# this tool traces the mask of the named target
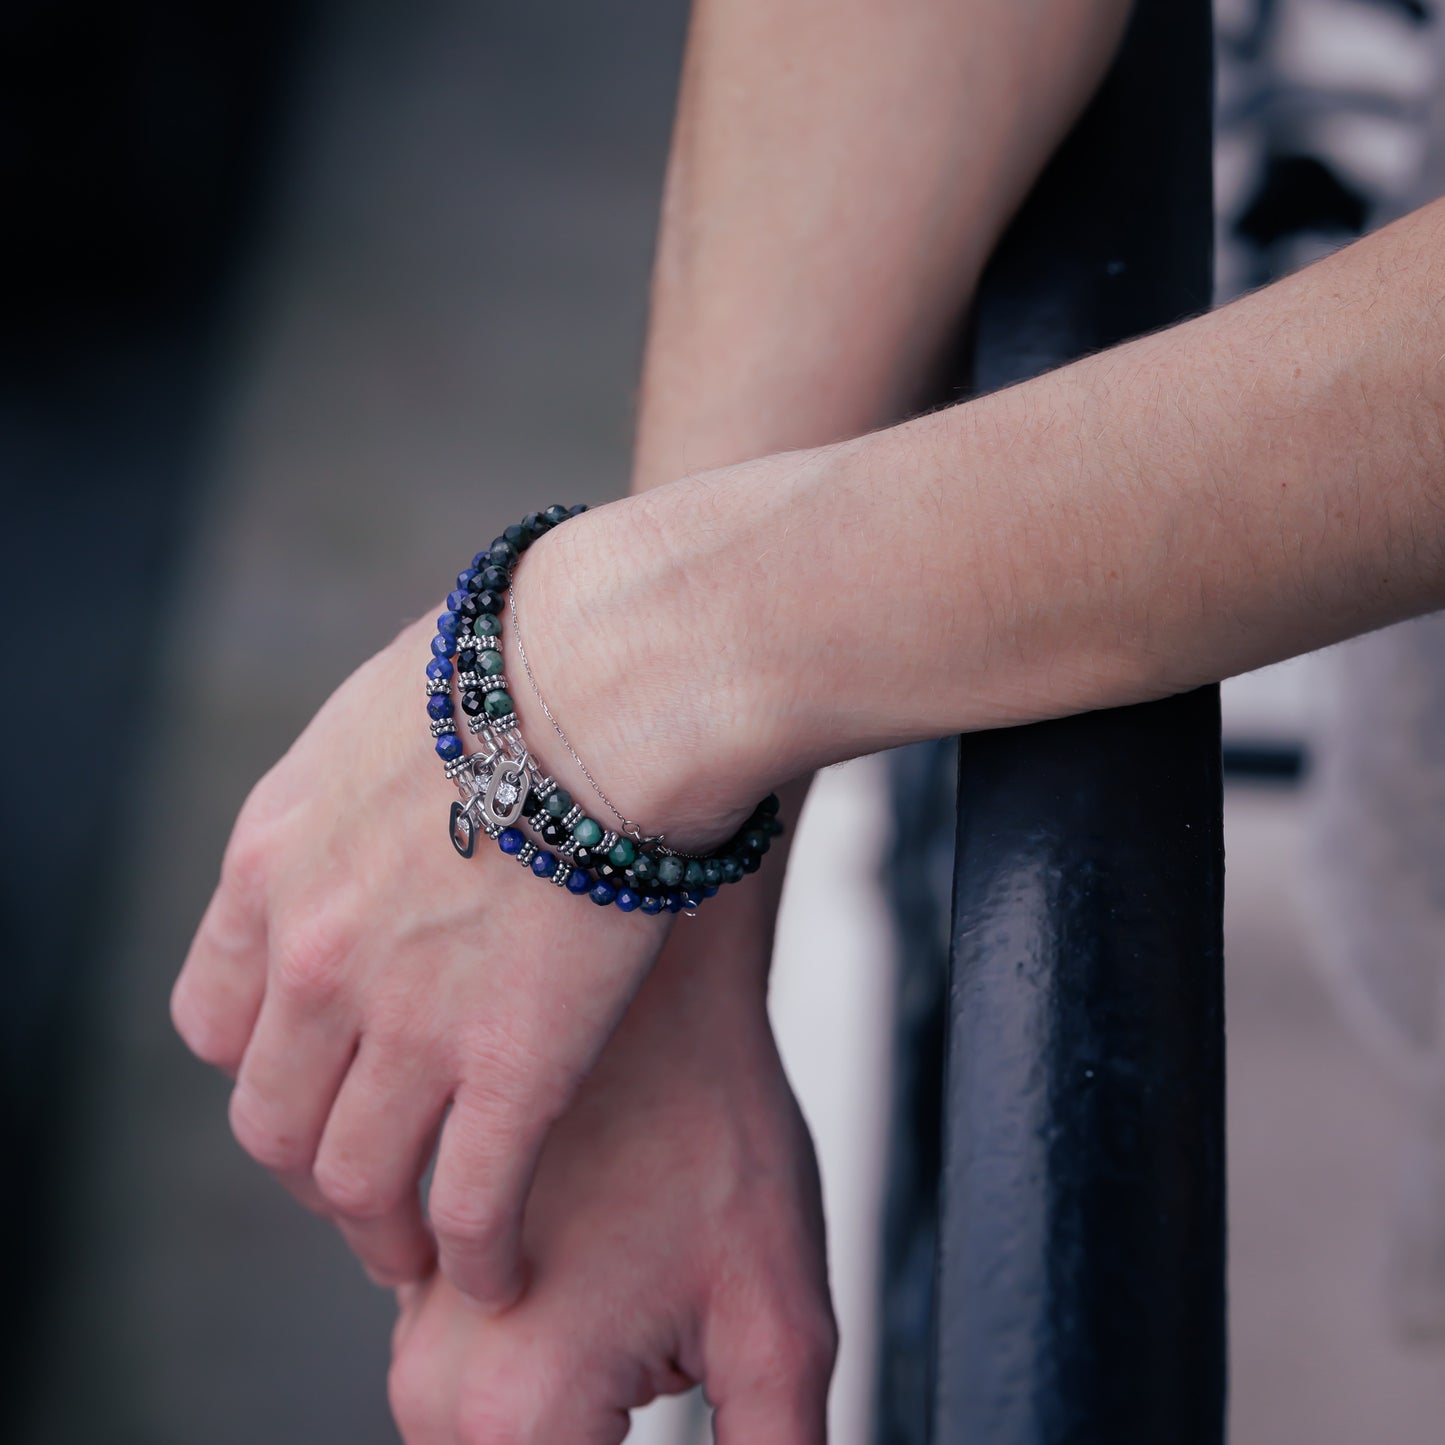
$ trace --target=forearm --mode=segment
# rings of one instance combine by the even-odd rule
[[[907,740],[1097,708],[1168,694],[1445,605],[1445,203],[1438,203],[1286,281],[1221,310],[980,400],[836,447],[793,454],[687,481],[648,500],[654,534],[668,539],[672,577],[661,585],[695,611],[744,618],[748,693],[781,725],[748,747],[774,777]]]
[[[737,460],[856,435],[908,412],[966,303],[1000,230],[1095,85],[1117,41],[1128,0],[703,0],[697,0],[689,39],[660,231],[636,450],[635,490]]]

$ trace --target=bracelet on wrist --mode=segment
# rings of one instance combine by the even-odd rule
[[[460,797],[450,808],[449,837],[460,856],[472,857],[478,835],[484,833],[541,879],[575,895],[586,894],[597,905],[653,914],[694,911],[721,888],[757,871],[773,837],[782,832],[776,795],[767,796],[724,848],[699,856],[668,847],[662,834],[648,835],[616,808],[571,745],[539,691],[523,646],[512,582],[516,565],[531,543],[587,508],[579,506],[535,512],[507,529],[459,573],[439,618],[427,667],[426,707],[435,749]],[[545,772],[521,735],[504,670],[501,618],[510,606],[520,659],[541,710],[597,795],[618,820],[619,829],[605,829]],[[457,705],[480,749],[468,754],[457,731]]]

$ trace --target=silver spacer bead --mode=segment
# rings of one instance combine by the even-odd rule
[[[544,776],[532,791],[543,801],[557,790],[557,784],[554,778]]]
[[[475,736],[485,731],[489,731],[490,720],[479,714],[468,718],[467,727]]]
[[[552,882],[560,888],[564,887],[573,870],[572,864],[559,860],[558,865],[552,876]]]
[[[483,830],[489,838],[495,841],[500,835],[503,830],[503,825],[499,824],[494,821],[486,821],[483,826]]]
[[[448,780],[452,780],[462,772],[468,769],[472,761],[471,757],[465,754],[444,764],[444,770],[445,776]]]
[[[525,866],[529,865],[539,850],[536,844],[529,840],[524,843],[516,856],[519,863]]]
[[[611,830],[604,832],[601,838],[594,848],[597,853],[604,856],[609,853],[612,847],[619,839],[621,835]]]
[[[430,725],[431,735],[435,739],[445,735],[454,735],[456,731],[455,721],[451,718],[432,721]]]
[[[575,805],[566,813],[560,821],[564,827],[570,830],[584,815],[584,809],[579,805]]]
[[[426,695],[431,696],[449,692],[451,685],[450,681],[446,679],[428,679],[426,687]]]
[[[490,676],[480,677],[478,681],[469,685],[474,688],[478,688],[485,693],[507,689],[507,682],[504,674],[495,674]]]
[[[482,680],[482,674],[470,671],[459,674],[457,679],[459,690],[466,690],[478,687]]]

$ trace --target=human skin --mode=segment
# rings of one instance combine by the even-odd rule
[[[351,678],[246,802],[225,855],[220,883],[179,978],[171,1007],[178,1030],[197,1054],[237,1076],[230,1117],[239,1141],[313,1207],[333,1216],[378,1282],[424,1277],[436,1252],[448,1277],[493,1311],[513,1303],[526,1282],[521,1235],[526,1194],[540,1149],[664,947],[670,923],[560,898],[492,853],[463,866],[441,840],[446,792],[422,730],[420,679],[431,626],[423,619]],[[694,468],[847,436],[904,412],[961,308],[997,231],[1103,68],[1121,7],[1103,0],[956,0],[708,3],[696,8],[659,253],[634,484],[640,490]],[[629,770],[628,757],[652,756],[653,722],[637,713],[642,730],[582,752],[627,813],[681,841],[709,842],[752,805],[723,800],[702,769],[681,808]],[[592,604],[571,679],[587,700],[609,685],[619,633]],[[512,689],[527,736],[578,799],[590,796],[519,684]],[[709,986],[746,988],[766,950],[734,945]],[[559,619],[549,605],[527,608],[529,648],[546,656]],[[416,1183],[440,1135],[427,1227]],[[523,582],[545,557],[583,517],[537,546],[519,571]],[[711,908],[685,926],[704,952],[716,916]],[[345,777],[336,774],[330,738],[354,738]],[[674,778],[677,759],[658,759],[657,780]],[[604,574],[590,597],[606,598],[616,579]],[[586,723],[579,710],[558,710],[570,729]]]

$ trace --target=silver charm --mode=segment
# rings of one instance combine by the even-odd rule
[[[500,826],[509,826],[521,817],[529,789],[526,765],[528,755],[524,753],[522,758],[515,761],[509,758],[499,759],[485,789],[484,806],[491,819]]]

